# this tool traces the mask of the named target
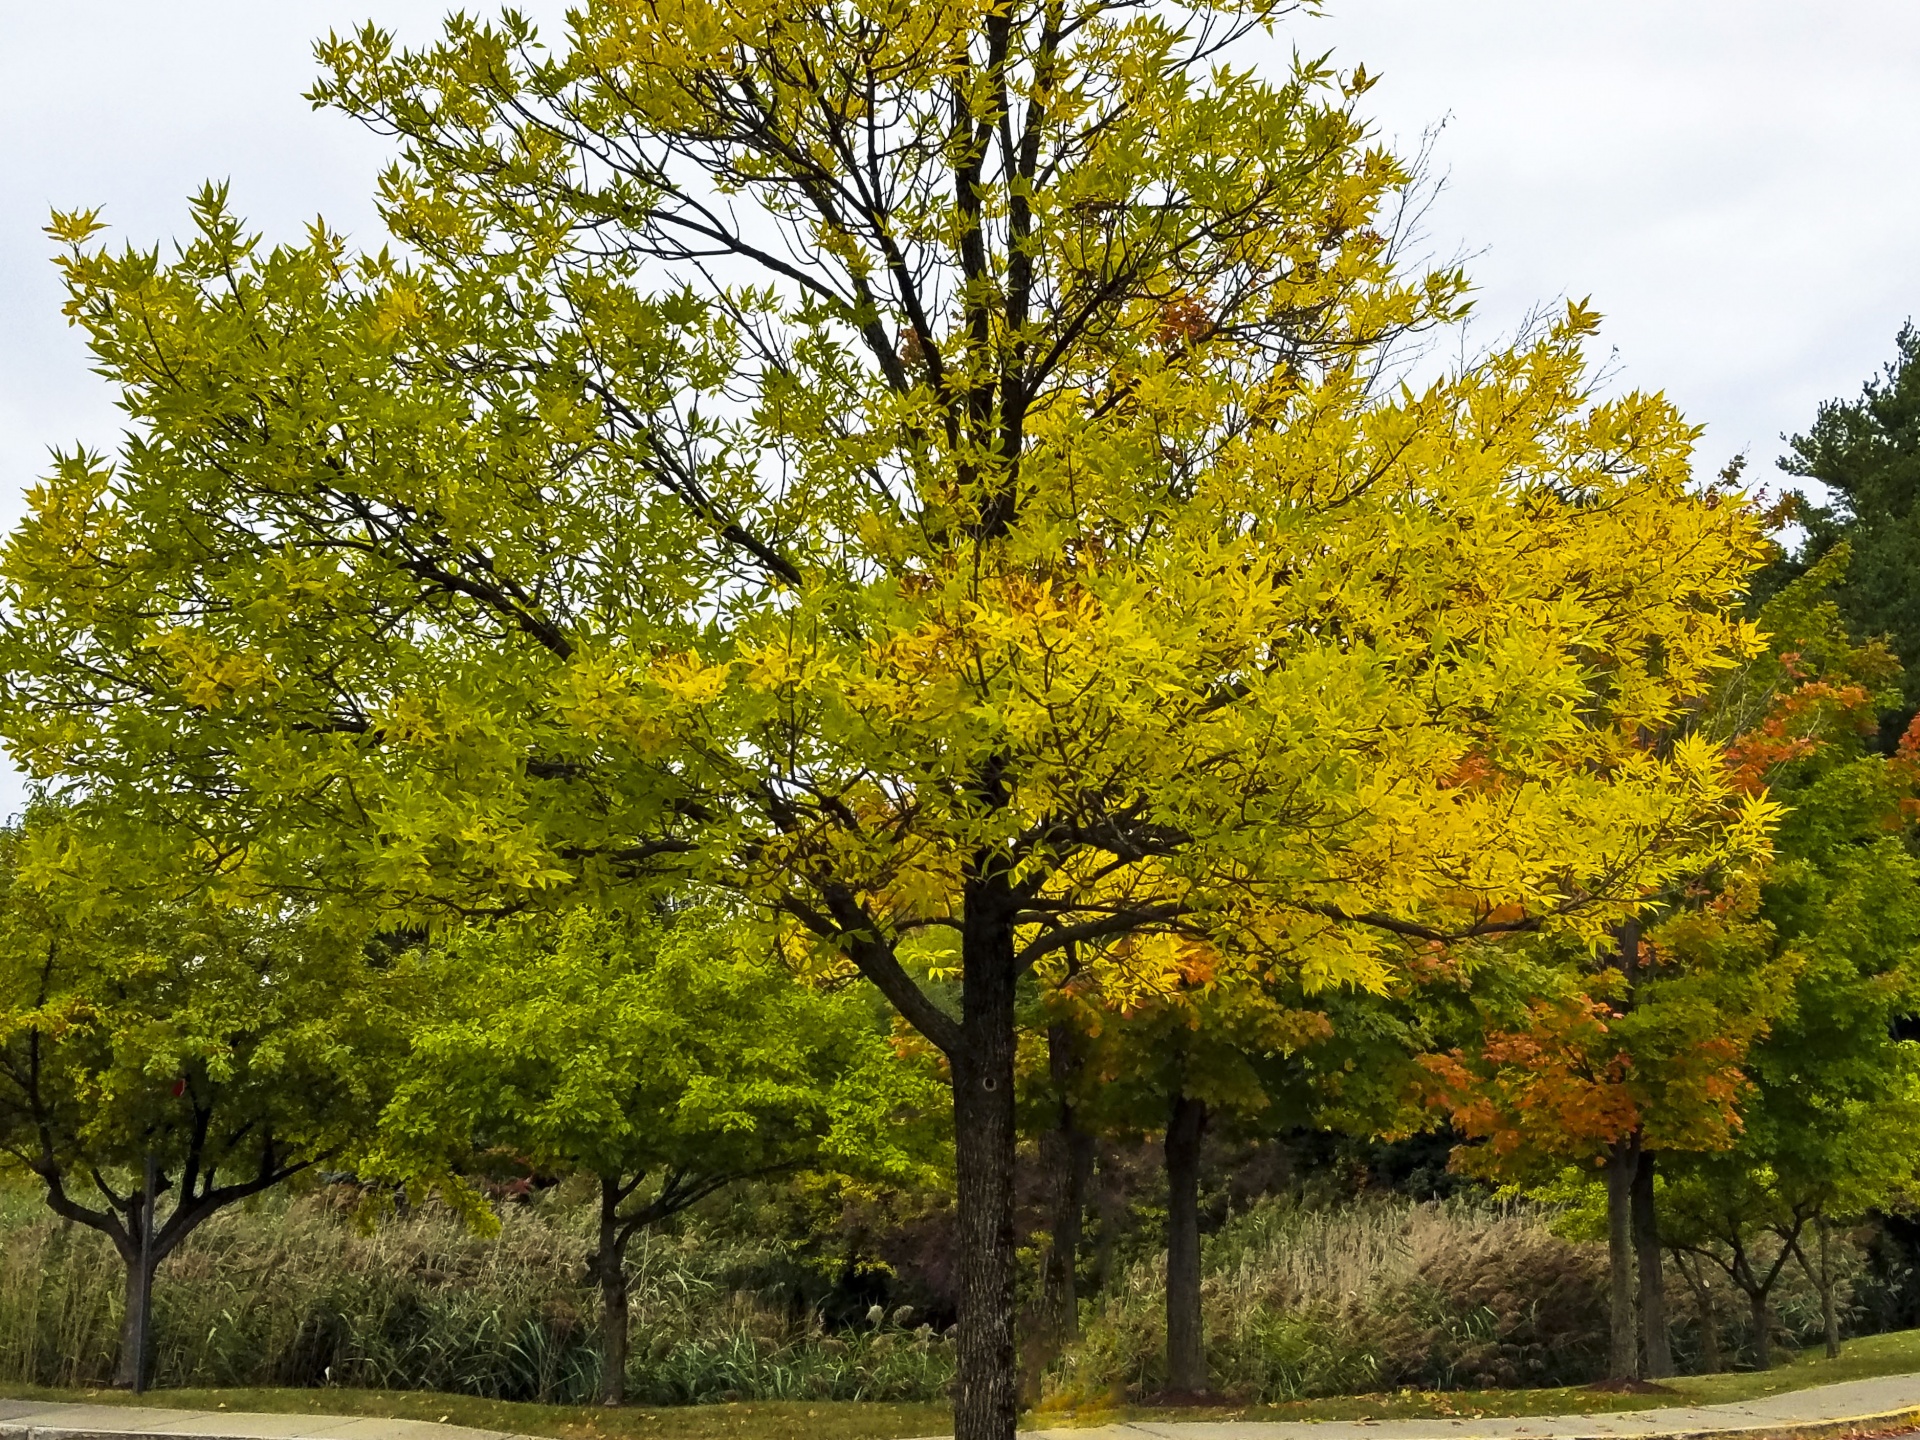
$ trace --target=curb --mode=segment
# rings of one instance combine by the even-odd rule
[[[1920,1404],[1892,1411],[1840,1419],[1782,1422],[1750,1426],[1734,1426],[1653,1432],[1635,1436],[1632,1440],[1711,1440],[1715,1437],[1735,1437],[1739,1440],[1833,1440],[1838,1437],[1889,1435],[1920,1429]],[[1619,1440],[1618,1436],[1555,1436],[1552,1440]]]
[[[404,1436],[430,1435],[435,1440],[534,1440],[504,1432],[485,1431],[441,1422],[371,1416],[302,1416],[296,1413],[264,1412],[244,1416],[248,1419],[281,1422],[259,1427],[207,1428],[204,1422],[152,1428],[105,1428],[97,1423],[61,1424],[57,1419],[24,1418],[0,1421],[0,1440],[346,1440],[347,1435],[362,1440],[366,1427],[392,1427],[390,1434]],[[298,1423],[307,1417],[321,1422],[310,1426]],[[182,1411],[183,1416],[193,1416],[193,1411]]]
[[[1920,1404],[1889,1411],[1843,1418],[1639,1431],[1558,1431],[1517,1436],[1506,1431],[1492,1440],[1857,1440],[1868,1440],[1920,1430]],[[1178,1440],[1201,1440],[1211,1426],[1272,1424],[1276,1435],[1306,1435],[1317,1425],[1359,1422],[1182,1421],[1169,1419],[1154,1421],[1110,1421],[1080,1429],[1056,1428],[1017,1431],[1018,1437],[1056,1437],[1082,1435],[1088,1440],[1135,1435],[1152,1440],[1166,1440],[1164,1433],[1146,1427],[1182,1425]],[[1443,1440],[1489,1440],[1485,1432],[1450,1428]],[[1562,1417],[1521,1415],[1483,1418],[1522,1422],[1530,1420],[1549,1422]],[[1625,1410],[1614,1413],[1623,1418],[1640,1412]],[[923,1440],[953,1440],[950,1435]],[[1301,1427],[1280,1431],[1282,1425]],[[80,1437],[58,1437],[62,1440],[76,1440]]]

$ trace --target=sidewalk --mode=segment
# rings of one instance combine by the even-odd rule
[[[1330,1440],[1711,1440],[1809,1440],[1861,1433],[1920,1430],[1920,1373],[1829,1384],[1738,1403],[1582,1415],[1311,1422],[1228,1421],[1224,1422],[1135,1421],[1095,1427],[1022,1432],[1022,1440]],[[0,1440],[519,1440],[507,1434],[426,1421],[325,1415],[253,1414],[167,1408],[0,1400]]]
[[[157,1407],[0,1400],[0,1440],[162,1440],[326,1440],[517,1440],[506,1434],[426,1421],[325,1415],[237,1413]]]
[[[1022,1440],[1231,1440],[1692,1440],[1696,1437],[1742,1437],[1746,1440],[1815,1440],[1822,1436],[1920,1429],[1920,1375],[1909,1374],[1838,1383],[1732,1404],[1652,1409],[1600,1414],[1370,1421],[1282,1422],[1239,1421],[1219,1422],[1136,1421],[1093,1428],[1023,1432]]]

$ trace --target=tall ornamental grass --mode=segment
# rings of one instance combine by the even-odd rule
[[[157,1386],[345,1386],[426,1389],[503,1399],[586,1404],[598,1393],[595,1296],[583,1285],[584,1211],[553,1205],[508,1207],[498,1236],[479,1238],[436,1209],[395,1217],[366,1234],[318,1195],[216,1217],[160,1268],[155,1297]],[[637,1402],[661,1405],[743,1399],[937,1400],[952,1377],[951,1344],[927,1327],[902,1325],[897,1315],[829,1336],[814,1315],[728,1281],[748,1257],[735,1250],[642,1236],[630,1252],[635,1271],[629,1394]],[[119,1261],[103,1238],[47,1216],[28,1196],[0,1198],[0,1381],[67,1387],[104,1385],[111,1375],[121,1313]]]
[[[583,1272],[591,1210],[554,1194],[504,1208],[500,1233],[480,1238],[434,1207],[389,1218],[369,1233],[324,1192],[267,1199],[210,1221],[161,1267],[156,1295],[157,1384],[168,1386],[349,1386],[429,1389],[502,1399],[586,1403],[597,1394],[596,1301]],[[1606,1360],[1605,1250],[1556,1235],[1550,1214],[1531,1207],[1385,1200],[1330,1209],[1267,1201],[1235,1217],[1205,1241],[1203,1302],[1215,1386],[1253,1401],[1383,1390],[1569,1384],[1599,1378]],[[684,1235],[635,1240],[630,1396],[649,1405],[752,1399],[940,1400],[953,1378],[952,1343],[900,1309],[832,1330],[794,1291],[774,1250],[689,1227]],[[69,1387],[103,1386],[111,1374],[120,1323],[121,1267],[101,1237],[52,1218],[30,1193],[0,1190],[0,1382]],[[1084,1305],[1084,1340],[1052,1366],[1045,1385],[1059,1399],[1144,1396],[1164,1387],[1164,1258],[1150,1248],[1115,1272],[1106,1292]],[[1697,1367],[1710,1312],[1724,1363],[1739,1363],[1752,1351],[1745,1300],[1717,1279],[1702,1303],[1670,1264],[1666,1275],[1681,1365]],[[1819,1299],[1791,1261],[1775,1298],[1781,1340],[1818,1344]],[[1839,1244],[1843,1314],[1870,1311],[1871,1285],[1852,1241]]]
[[[1550,1214],[1534,1207],[1382,1200],[1335,1209],[1309,1209],[1282,1202],[1267,1202],[1233,1218],[1203,1245],[1203,1311],[1212,1379],[1217,1388],[1249,1400],[1273,1401],[1404,1388],[1441,1389],[1583,1384],[1603,1377],[1609,1348],[1605,1249],[1557,1235]],[[1154,1254],[1128,1265],[1087,1309],[1084,1341],[1051,1368],[1046,1385],[1058,1399],[1143,1397],[1165,1387],[1164,1261]],[[1706,1308],[1669,1263],[1666,1280],[1677,1357],[1685,1368],[1696,1367],[1704,1350],[1703,1315],[1712,1315],[1723,1363],[1740,1363],[1751,1350],[1746,1303],[1723,1279],[1710,1275]],[[1818,1343],[1821,1323],[1818,1296],[1791,1260],[1774,1297],[1776,1320],[1788,1344]],[[1839,1301],[1847,1312],[1862,1267],[1856,1247],[1842,1243]]]

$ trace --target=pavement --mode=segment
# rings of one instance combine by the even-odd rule
[[[1090,1428],[1022,1432],[1022,1440],[1196,1440],[1704,1440],[1710,1436],[1735,1440],[1817,1440],[1821,1437],[1920,1429],[1920,1373],[1819,1386],[1732,1404],[1672,1407],[1610,1413],[1545,1416],[1298,1422],[1233,1421],[1219,1422],[1133,1421]]]
[[[308,1414],[250,1413],[111,1404],[87,1404],[0,1400],[0,1440],[168,1440],[518,1440],[504,1433],[426,1421]]]
[[[1578,1415],[1311,1422],[1215,1421],[1211,1422],[1137,1421],[1085,1428],[1022,1432],[1023,1440],[1362,1440],[1723,1440],[1820,1440],[1825,1437],[1895,1433],[1920,1429],[1920,1373],[1838,1383],[1731,1404]],[[304,1414],[256,1414],[154,1407],[0,1400],[0,1440],[521,1440],[508,1434],[425,1421]]]

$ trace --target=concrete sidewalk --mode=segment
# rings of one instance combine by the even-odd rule
[[[1731,1404],[1582,1415],[1311,1422],[1209,1422],[1137,1421],[1087,1428],[1022,1432],[1025,1440],[1379,1440],[1813,1440],[1850,1434],[1920,1429],[1920,1373],[1840,1383]],[[518,1440],[508,1434],[426,1421],[293,1413],[256,1414],[135,1406],[0,1400],[0,1440]]]
[[[515,1440],[507,1434],[427,1421],[295,1413],[239,1413],[144,1406],[0,1400],[0,1440],[187,1440]]]
[[[1816,1440],[1822,1436],[1920,1429],[1920,1375],[1899,1375],[1815,1387],[1733,1404],[1574,1415],[1357,1421],[1293,1422],[1234,1421],[1222,1422],[1135,1421],[1092,1428],[1023,1432],[1023,1440],[1222,1440],[1692,1440],[1696,1437],[1736,1437],[1740,1440]]]

